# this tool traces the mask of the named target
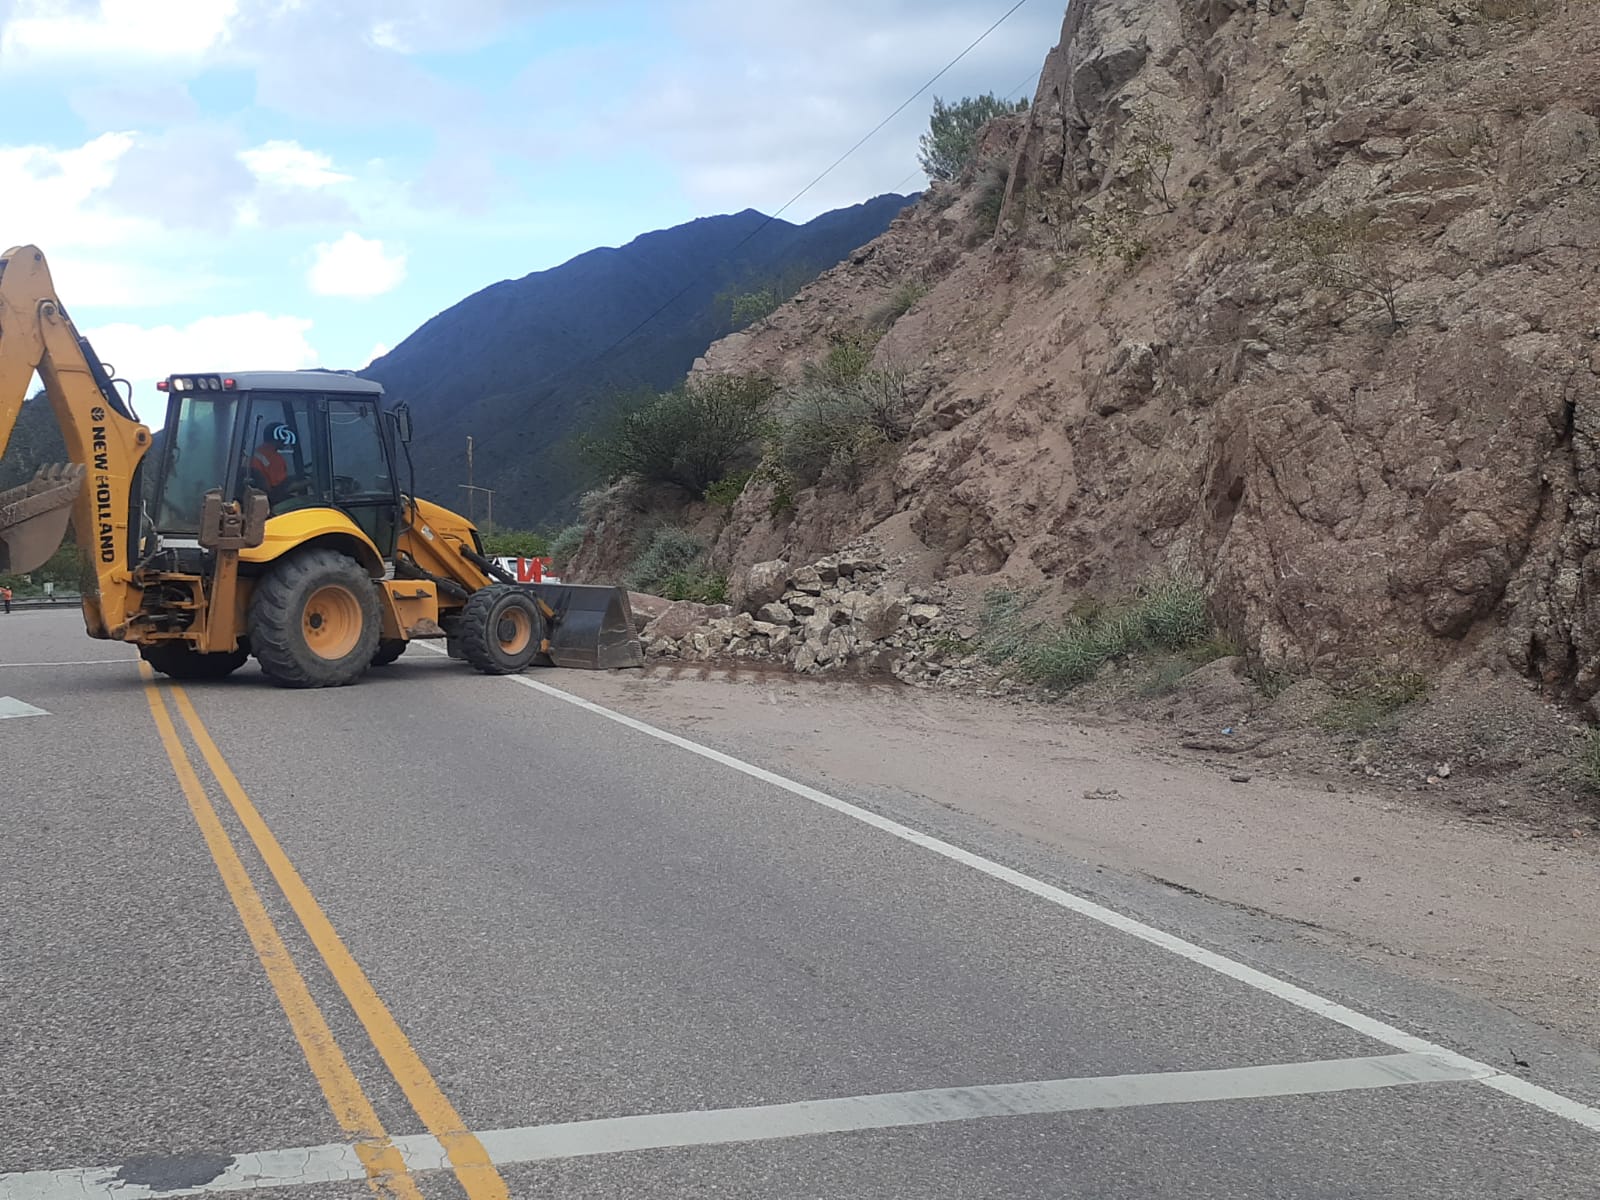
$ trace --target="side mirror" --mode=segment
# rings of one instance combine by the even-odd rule
[[[397,437],[404,444],[409,444],[412,439],[412,427],[409,406],[403,403],[394,408],[391,413],[395,425]]]

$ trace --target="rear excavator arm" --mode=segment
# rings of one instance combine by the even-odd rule
[[[93,573],[93,586],[85,579],[83,606],[88,633],[95,638],[121,638],[130,612],[138,610],[131,571],[138,556],[140,487],[139,468],[151,445],[151,435],[122,398],[89,343],[79,335],[57,297],[44,256],[35,246],[11,248],[0,260],[0,455],[4,454],[34,373],[39,375],[66,443],[70,465],[46,469],[31,483],[0,495],[0,571],[27,572],[42,566],[59,546],[69,517]]]

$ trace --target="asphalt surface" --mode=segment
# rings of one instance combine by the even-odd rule
[[[354,688],[301,693],[270,688],[251,664],[227,681],[184,688],[230,768],[440,1091],[486,1146],[520,1145],[566,1123],[948,1089],[957,1107],[987,1085],[1266,1067],[1393,1055],[1395,1048],[829,808],[546,695],[417,649]],[[216,1187],[233,1155],[283,1151],[301,1165],[335,1157],[353,1140],[331,1111],[178,784],[129,649],[84,638],[75,614],[29,611],[0,618],[0,693],[46,711],[0,724],[0,1200],[85,1194],[61,1172],[93,1168],[159,1189]],[[1036,1197],[1600,1197],[1600,1133],[1469,1080],[982,1117],[781,1137],[760,1132],[766,1115],[720,1117],[727,1141],[498,1160],[509,1196]],[[1426,992],[1240,929],[1238,914],[1185,900],[1182,933],[1311,982],[1337,999],[1503,1071],[1529,1070],[1562,1095],[1595,1104],[1594,1050],[1519,1027]],[[382,1056],[174,710],[202,784],[346,1062],[390,1136],[422,1137],[429,1127]],[[1078,867],[970,828],[951,828],[909,799],[859,794],[832,780],[830,792],[1069,888]],[[302,1198],[371,1195],[361,1180],[286,1180],[228,1194]],[[1135,884],[1095,877],[1098,898],[1154,920],[1167,914]],[[465,1195],[455,1174],[418,1165],[414,1184],[427,1197]],[[759,764],[761,747],[720,746]]]

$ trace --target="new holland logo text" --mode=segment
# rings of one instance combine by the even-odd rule
[[[116,560],[116,541],[112,518],[112,491],[109,473],[109,449],[105,424],[91,425],[91,447],[94,470],[94,498],[100,562],[110,564]],[[103,410],[96,410],[100,419],[104,419]]]

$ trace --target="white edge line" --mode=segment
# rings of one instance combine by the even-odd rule
[[[659,1149],[732,1144],[1008,1117],[1052,1115],[1085,1111],[1285,1097],[1471,1081],[1483,1076],[1436,1055],[1399,1054],[1230,1068],[1088,1077],[928,1089],[734,1108],[646,1114],[483,1131],[475,1134],[497,1167]],[[123,1168],[103,1167],[0,1174],[0,1200],[144,1200],[360,1180],[367,1174],[353,1147],[343,1143],[238,1154],[211,1180],[168,1189],[122,1180]],[[392,1139],[410,1172],[441,1171],[451,1166],[443,1147],[432,1134],[411,1134]]]
[[[1185,959],[1404,1052],[1433,1055],[1480,1076],[1480,1083],[1600,1134],[1600,1110],[1424,1039],[1087,899],[808,786],[526,676],[510,675],[507,680],[570,704],[841,813],[905,841],[962,864],[1071,911],[1159,947]],[[441,648],[425,646],[434,653],[445,654]]]

